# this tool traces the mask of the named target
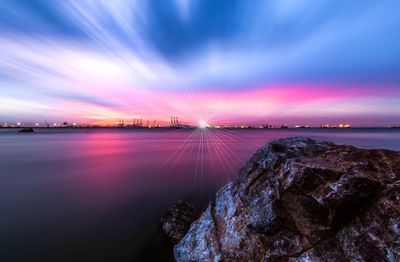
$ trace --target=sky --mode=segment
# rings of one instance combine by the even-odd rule
[[[202,120],[212,124],[295,124],[350,123],[355,126],[378,126],[400,124],[400,0],[339,1],[335,0],[257,0],[247,1],[225,0],[33,0],[5,0],[0,2],[0,123],[59,121],[105,124],[136,118],[168,122],[171,115],[177,115],[182,122],[197,123]]]

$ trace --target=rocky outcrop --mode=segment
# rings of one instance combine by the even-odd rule
[[[181,200],[168,209],[161,218],[155,230],[150,238],[137,254],[135,254],[135,261],[174,261],[173,252],[173,246],[179,242],[188,231],[191,224],[198,218],[200,214],[197,208],[189,202]]]
[[[287,138],[273,141],[261,148],[240,171],[236,181],[225,186],[216,194],[215,201],[211,203],[201,217],[192,224],[188,233],[174,248],[176,261],[400,261],[400,153],[386,150],[367,150],[325,142],[318,142],[305,138]]]
[[[179,242],[184,236],[188,231],[192,222],[200,216],[197,210],[193,205],[186,201],[178,201],[175,205],[168,210],[161,219],[160,223],[161,223],[162,230],[171,240],[175,244]]]

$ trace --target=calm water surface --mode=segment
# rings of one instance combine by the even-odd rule
[[[179,199],[188,198],[199,204],[204,204],[212,198],[216,189],[235,177],[237,171],[246,159],[270,139],[293,136],[304,136],[367,148],[383,148],[400,150],[400,129],[369,129],[327,130],[317,129],[313,130],[163,130],[156,131],[134,130],[47,131],[41,130],[32,134],[22,134],[7,130],[0,130],[0,261],[133,261],[136,254],[150,237],[160,216],[168,207]]]

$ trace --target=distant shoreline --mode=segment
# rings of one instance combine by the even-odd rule
[[[400,127],[362,127],[340,128],[327,128],[317,127],[297,128],[293,127],[283,128],[209,128],[203,129],[194,127],[186,128],[172,128],[168,127],[152,128],[143,128],[121,127],[76,127],[72,128],[70,127],[66,128],[62,127],[27,127],[0,127],[0,133],[20,133],[20,131],[27,128],[31,128],[35,131],[32,133],[58,133],[62,132],[67,133],[90,132],[103,131],[107,131],[134,132],[149,132],[154,133],[158,132],[185,131],[205,130],[218,132],[229,131],[235,132],[244,131],[250,131],[281,132],[288,131],[286,132],[303,131],[329,131],[346,132],[358,130],[400,130]]]
[[[143,127],[139,128],[133,127],[103,127],[99,126],[87,127],[41,127],[31,126],[9,127],[0,127],[0,131],[2,129],[10,129],[12,130],[26,128],[42,129],[51,130],[68,130],[91,129],[106,129],[129,130],[186,130],[201,129],[197,127],[181,128],[166,127],[152,128]],[[383,126],[376,126],[374,127],[356,127],[344,128],[334,127],[330,128],[320,127],[286,127],[284,128],[280,127],[268,128],[250,127],[240,128],[242,127],[217,128],[209,127],[204,129],[221,130],[278,130],[284,129],[282,130],[293,129],[297,130],[300,129],[320,129],[324,130],[329,129],[327,130],[335,129],[333,130],[339,129],[343,130],[344,129],[400,129],[400,126],[387,127]]]

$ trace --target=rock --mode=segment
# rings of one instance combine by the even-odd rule
[[[181,240],[184,235],[188,232],[190,226],[200,215],[198,209],[188,202],[182,200],[179,201],[164,214],[160,220],[157,227],[150,238],[135,256],[135,261],[174,261],[173,250],[173,246]]]
[[[176,261],[400,261],[400,153],[386,150],[368,150],[325,142],[319,142],[306,138],[287,138],[273,141],[258,150],[240,171],[235,182],[227,184],[216,195],[215,201],[211,202],[206,211],[191,226],[189,231],[173,249]]]
[[[24,133],[33,133],[34,131],[34,129],[32,128],[24,128],[20,130],[17,132]]]
[[[168,210],[161,219],[161,224],[163,232],[175,243],[178,243],[188,231],[192,222],[199,217],[199,213],[195,207],[189,203],[185,201],[178,201],[175,205]]]

